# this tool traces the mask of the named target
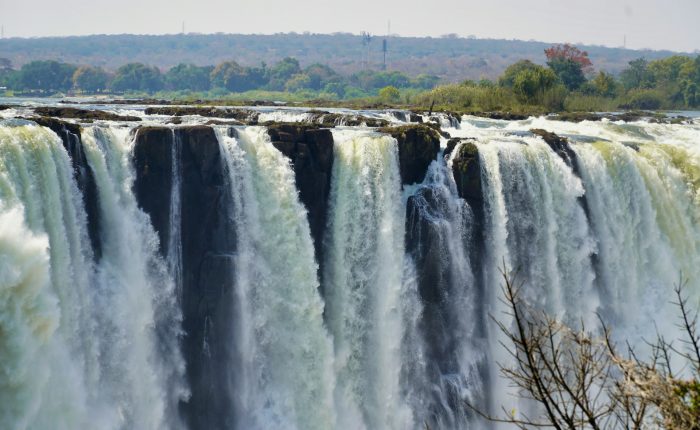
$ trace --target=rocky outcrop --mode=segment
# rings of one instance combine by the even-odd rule
[[[356,126],[379,127],[385,127],[391,123],[385,119],[373,118],[362,115],[324,112],[326,111],[310,111],[311,115],[306,122],[319,125],[323,127],[332,128],[338,126]]]
[[[95,110],[89,110],[67,107],[56,107],[44,106],[34,108],[34,112],[39,115],[43,116],[63,118],[78,119],[91,121],[96,120],[123,121],[141,121],[141,117],[120,115],[105,111]]]
[[[184,337],[182,347],[187,366],[187,376],[192,395],[183,408],[190,428],[224,428],[232,423],[231,406],[233,402],[227,390],[220,390],[221,380],[228,370],[223,366],[231,357],[231,342],[227,335],[232,324],[232,304],[236,304],[232,292],[234,270],[232,256],[235,252],[235,233],[228,220],[229,198],[217,137],[210,127],[195,126],[172,129],[163,127],[145,127],[138,130],[134,150],[134,163],[137,175],[134,187],[139,206],[149,215],[161,241],[161,253],[167,255],[170,226],[170,196],[173,183],[173,155],[177,156],[175,162],[179,163],[180,177],[182,266],[181,299]]]
[[[469,207],[473,216],[471,226],[471,244],[468,249],[471,264],[474,271],[475,279],[480,280],[482,276],[482,257],[485,247],[484,241],[485,213],[481,172],[481,164],[478,149],[473,139],[463,139],[453,142],[453,150],[458,152],[452,157],[452,172],[457,187],[458,195],[465,200]]]
[[[407,126],[379,128],[379,131],[390,135],[396,139],[398,143],[400,172],[401,179],[403,184],[421,183],[425,177],[427,169],[431,162],[435,160],[440,149],[440,137],[436,130],[426,125],[405,125]]]
[[[253,125],[257,124],[259,113],[248,109],[234,108],[223,108],[208,106],[158,106],[156,107],[149,107],[145,109],[144,113],[148,115],[165,115],[178,117],[188,115],[196,115],[206,117],[233,119],[237,120],[239,124],[249,124]]]
[[[558,136],[557,134],[541,129],[531,129],[530,132],[537,136],[541,137],[559,157],[563,159],[566,164],[571,167],[575,174],[580,177],[578,162],[576,153],[573,151],[567,138]]]
[[[77,124],[72,123],[49,117],[34,117],[29,119],[53,131],[61,138],[63,145],[70,157],[76,181],[81,193],[86,212],[88,234],[95,259],[100,260],[102,253],[100,234],[101,221],[97,188],[93,173],[89,166],[86,156],[82,148],[81,135],[81,127]]]
[[[292,161],[295,174],[296,185],[302,202],[308,211],[309,223],[317,257],[317,262],[321,260],[320,255],[327,218],[333,160],[333,135],[329,129],[310,124],[292,123],[278,123],[268,126],[267,130],[273,145]]]
[[[478,149],[473,140],[469,139],[463,139],[459,141],[452,141],[454,145],[460,145],[456,148],[457,152],[452,160],[452,169],[458,192],[460,197],[465,199],[476,215],[476,209],[480,207],[483,216],[483,201],[481,175],[481,166],[478,153]]]

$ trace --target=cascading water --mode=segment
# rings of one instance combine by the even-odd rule
[[[327,302],[326,318],[334,341],[337,381],[335,397],[341,428],[360,428],[377,429],[408,428],[416,425],[408,400],[402,389],[402,366],[421,361],[419,357],[411,357],[411,361],[402,359],[402,342],[406,342],[408,329],[405,325],[421,309],[414,291],[406,291],[402,275],[404,264],[404,235],[405,212],[400,189],[397,146],[394,139],[369,132],[335,130],[334,134],[335,146],[327,245],[325,251],[324,290]]]
[[[177,403],[187,395],[181,380],[185,365],[179,353],[180,319],[174,284],[165,264],[158,256],[158,242],[147,216],[139,210],[132,192],[134,177],[130,158],[131,140],[126,129],[92,127],[83,132],[82,140],[87,159],[96,181],[102,224],[103,256],[96,269],[95,307],[101,331],[97,336],[105,341],[101,352],[102,382],[109,400],[117,404],[127,427],[152,428],[180,426],[177,417]]]
[[[0,429],[177,429],[196,422],[237,429],[478,429],[495,427],[478,419],[463,402],[488,410],[530,414],[533,406],[516,400],[514,389],[499,375],[498,364],[513,364],[489,315],[508,325],[501,301],[500,267],[513,271],[528,301],[569,323],[596,326],[596,312],[610,325],[615,337],[644,352],[644,339],[656,331],[667,339],[678,338],[672,288],[682,272],[693,304],[700,300],[700,125],[598,122],[567,123],[538,118],[514,122],[465,117],[460,124],[442,113],[428,117],[454,136],[472,137],[467,152],[459,142],[447,161],[439,153],[420,184],[402,186],[401,142],[365,127],[333,129],[333,141],[321,139],[307,124],[309,112],[269,112],[261,117],[296,121],[271,142],[265,127],[210,128],[160,126],[138,145],[139,134],[117,124],[83,125],[81,137],[64,128],[59,134],[22,119],[0,121]],[[309,220],[294,180],[299,168],[315,169],[323,142],[334,145],[325,241],[314,247]],[[475,156],[479,195],[460,196],[469,181],[455,181],[461,156]],[[569,138],[570,156],[567,160],[529,129],[545,129]],[[365,116],[403,121],[410,116],[364,111]],[[199,405],[190,409],[184,364]],[[200,331],[192,338],[182,331],[183,320]],[[147,214],[138,207],[158,192]],[[206,208],[191,211],[193,196]],[[200,246],[203,237],[214,238],[212,247]],[[227,415],[218,420],[205,415],[213,411]],[[134,182],[150,174],[142,189]]]
[[[32,125],[0,126],[2,197],[2,215],[14,232],[4,229],[3,241],[15,241],[3,262],[21,258],[16,267],[4,267],[1,273],[6,293],[25,284],[25,293],[6,298],[24,301],[23,309],[2,331],[14,333],[4,352],[16,351],[3,362],[5,369],[2,385],[16,385],[20,391],[2,390],[3,395],[11,395],[3,404],[8,410],[1,417],[3,428],[105,429],[178,427],[176,408],[185,391],[178,381],[183,368],[178,347],[178,312],[172,297],[171,284],[162,263],[156,256],[154,234],[145,216],[139,212],[131,194],[127,135],[115,136],[110,130],[88,129],[83,134],[84,149],[98,186],[102,222],[103,255],[99,262],[93,263],[89,244],[84,208],[67,154],[57,136],[46,129]],[[23,336],[29,348],[20,348],[24,354],[36,352],[20,364],[15,336]],[[34,370],[22,370],[27,364],[34,364]],[[17,240],[27,242],[17,247]],[[3,312],[3,318],[13,315]]]
[[[334,375],[331,340],[323,324],[323,303],[318,291],[317,266],[314,260],[314,251],[305,211],[298,198],[294,182],[294,174],[288,161],[270,142],[265,129],[260,126],[231,131],[236,137],[229,137],[225,131],[219,131],[219,140],[226,167],[233,206],[230,212],[238,237],[238,250],[235,259],[235,294],[239,302],[234,341],[241,356],[232,361],[238,363],[230,389],[238,407],[237,429],[326,429],[335,427],[335,410],[333,404]]]
[[[90,415],[99,402],[97,380],[99,338],[96,334],[89,283],[91,279],[90,252],[83,247],[87,236],[84,214],[79,210],[80,200],[68,157],[56,135],[46,129],[33,125],[11,123],[0,127],[0,210],[2,218],[2,239],[0,282],[2,289],[2,303],[0,395],[3,399],[0,423],[3,428],[16,429],[31,427],[66,429],[81,427],[92,422],[105,429],[112,419],[101,416],[95,421]]]
[[[481,301],[481,296],[472,272],[468,251],[473,242],[471,229],[473,222],[471,208],[458,195],[456,186],[450,171],[451,164],[441,156],[429,167],[425,181],[412,194],[408,201],[407,250],[417,264],[418,282],[423,305],[422,326],[422,335],[427,344],[429,385],[423,395],[426,402],[433,397],[433,404],[429,406],[429,416],[425,419],[430,428],[441,429],[467,429],[476,424],[464,406],[465,400],[473,405],[482,407],[484,385],[481,372],[485,363],[484,346],[483,315],[478,305]],[[460,151],[458,146],[452,155]]]

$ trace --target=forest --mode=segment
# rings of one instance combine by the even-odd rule
[[[113,71],[125,64],[132,62],[148,64],[165,71],[181,63],[203,66],[220,63],[234,59],[243,66],[258,67],[262,61],[272,65],[287,57],[295,57],[303,66],[316,63],[327,64],[342,75],[350,75],[364,70],[381,69],[384,63],[383,40],[387,42],[386,66],[388,70],[399,71],[411,76],[422,74],[437,75],[445,82],[453,83],[468,79],[495,79],[512,63],[525,58],[543,65],[542,53],[550,44],[536,41],[485,39],[447,34],[441,37],[406,37],[395,35],[371,35],[367,40],[358,34],[343,33],[327,34],[300,33],[256,34],[198,34],[189,33],[165,35],[104,35],[32,38],[4,38],[0,44],[0,58],[8,58],[17,68],[35,60],[53,60],[75,64],[97,66]],[[629,61],[642,57],[653,60],[674,55],[672,51],[637,50],[577,44],[588,53],[597,67],[616,74],[622,71]]]
[[[152,96],[173,100],[215,100],[225,102],[244,100],[312,101],[316,104],[350,103],[354,105],[383,105],[430,109],[435,108],[466,112],[502,111],[530,113],[593,111],[612,111],[622,109],[694,109],[700,105],[700,56],[673,55],[650,61],[643,57],[631,60],[621,72],[614,74],[593,63],[589,53],[573,45],[563,44],[544,49],[541,65],[525,58],[510,64],[497,79],[464,80],[455,84],[445,83],[438,75],[420,74],[413,77],[396,70],[363,70],[350,74],[342,74],[326,64],[314,63],[304,67],[297,58],[287,57],[271,65],[244,66],[234,60],[224,61],[216,65],[200,66],[189,63],[180,63],[163,72],[158,67],[142,63],[127,63],[113,71],[97,66],[71,64],[52,60],[34,60],[16,69],[8,58],[0,58],[0,87],[5,87],[8,95],[46,96],[59,94],[82,95],[106,94],[134,97]]]

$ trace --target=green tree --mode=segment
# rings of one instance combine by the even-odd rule
[[[266,69],[264,63],[261,68],[253,68],[241,66],[236,61],[227,61],[216,66],[211,73],[211,85],[214,87],[221,87],[233,92],[242,92],[258,88],[266,83],[265,74],[266,76]]]
[[[700,94],[699,85],[694,82],[687,82],[684,89],[683,93],[684,99],[686,106],[691,107],[695,107],[700,106]]]
[[[169,69],[165,76],[165,81],[166,87],[172,90],[181,90],[204,91],[210,89],[210,77],[213,67],[209,66],[201,67],[191,64],[182,63]]]
[[[411,86],[422,89],[433,89],[439,83],[440,79],[438,76],[425,74],[420,74],[414,78],[411,82]]]
[[[80,66],[74,73],[72,79],[74,89],[75,88],[86,92],[93,93],[100,92],[107,89],[107,84],[110,76],[100,67]]]
[[[542,68],[528,60],[521,60],[507,67],[503,74],[500,77],[498,82],[500,86],[513,89],[515,83],[516,77],[523,72],[528,71],[536,71]]]
[[[322,91],[326,93],[335,94],[339,98],[343,99],[346,95],[347,86],[342,82],[330,82],[325,85]]]
[[[19,78],[21,86],[25,89],[31,90],[54,91],[68,91],[73,85],[72,78],[76,68],[74,65],[49,60],[47,61],[33,61],[22,66]]]
[[[295,75],[285,83],[285,90],[290,92],[294,92],[298,91],[302,89],[307,89],[311,88],[312,83],[312,79],[308,74],[304,73],[300,73]]]
[[[579,89],[586,81],[585,75],[581,65],[572,59],[561,58],[556,57],[548,61],[547,64],[568,90],[573,91]]]
[[[129,63],[117,69],[115,76],[111,84],[112,89],[116,91],[138,91],[153,92],[161,90],[164,85],[162,76],[158,68],[147,66],[141,63]]]
[[[616,83],[614,77],[610,74],[603,71],[600,71],[591,82],[596,94],[606,97],[614,97],[616,93]]]
[[[304,74],[308,76],[310,80],[308,88],[311,88],[315,90],[319,90],[325,87],[328,83],[341,81],[342,79],[333,69],[326,65],[315,63],[305,69]]]
[[[557,77],[552,70],[541,66],[537,66],[533,68],[528,68],[521,71],[515,76],[513,84],[513,90],[516,96],[521,102],[530,103],[537,103],[541,101],[545,93],[557,84]]]
[[[653,74],[649,71],[648,66],[649,64],[645,58],[639,58],[628,63],[629,67],[622,72],[620,76],[621,81],[625,89],[642,88],[652,88],[654,85],[654,79]]]
[[[393,86],[387,86],[379,90],[379,97],[383,102],[388,103],[396,103],[400,101],[401,95],[399,89]]]
[[[294,76],[300,73],[301,69],[297,59],[290,57],[286,57],[275,65],[270,71],[270,76],[269,87],[273,90],[280,90],[284,89],[286,82]]]
[[[12,62],[6,58],[0,58],[0,86],[7,87],[12,87],[12,84],[15,79],[16,72],[14,70],[12,66]]]

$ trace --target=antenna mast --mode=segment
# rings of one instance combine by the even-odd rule
[[[370,49],[370,45],[372,38],[371,34],[368,32],[364,32],[364,31],[361,33],[363,46],[366,47],[366,52],[365,69],[369,68]]]

